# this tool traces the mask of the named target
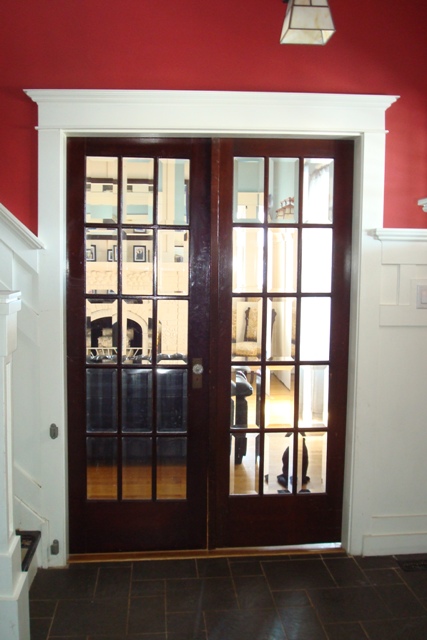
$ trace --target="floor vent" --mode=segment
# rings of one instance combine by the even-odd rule
[[[398,560],[398,564],[403,571],[407,572],[426,571],[427,569],[427,558],[416,560]]]
[[[25,531],[17,530],[16,533],[21,539],[21,552],[22,560],[21,569],[26,572],[29,568],[33,557],[36,551],[41,535],[41,531]]]

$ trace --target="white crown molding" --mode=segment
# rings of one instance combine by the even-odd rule
[[[427,242],[427,229],[407,229],[385,228],[379,228],[372,231],[371,235],[373,236],[382,242]]]
[[[68,90],[30,89],[24,91],[39,107],[38,129],[59,129],[69,132],[102,132],[107,130],[111,133],[135,132],[156,134],[157,130],[175,135],[191,130],[194,135],[212,134],[233,135],[250,131],[255,135],[283,135],[290,131],[294,135],[359,135],[361,131],[384,132],[384,113],[399,97],[394,95],[371,95],[337,94],[198,91]]]

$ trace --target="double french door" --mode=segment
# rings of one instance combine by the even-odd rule
[[[68,141],[68,237],[67,314],[70,553],[277,545],[340,541],[341,527],[349,308],[352,170],[352,143],[344,141],[77,138]]]

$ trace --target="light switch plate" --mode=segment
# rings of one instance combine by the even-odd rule
[[[427,309],[427,285],[419,285],[421,284],[417,285],[417,309]]]

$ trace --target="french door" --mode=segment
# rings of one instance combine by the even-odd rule
[[[67,313],[70,553],[174,549],[332,542],[340,540],[345,426],[349,300],[352,169],[352,144],[346,141],[90,139],[68,141],[68,240]]]

